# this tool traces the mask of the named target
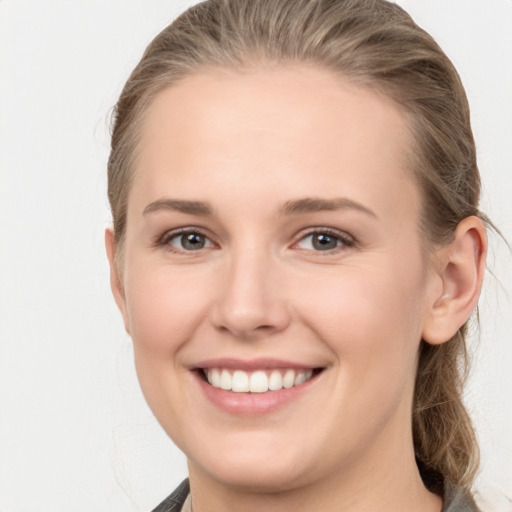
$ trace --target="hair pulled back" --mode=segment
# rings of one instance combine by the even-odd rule
[[[388,96],[401,108],[408,120],[414,140],[410,153],[410,166],[422,192],[421,226],[427,241],[433,246],[449,243],[460,220],[472,215],[483,217],[478,210],[480,182],[466,96],[455,68],[433,39],[413,22],[409,15],[398,6],[384,0],[210,0],[191,7],[153,40],[127,82],[114,111],[111,152],[108,164],[108,194],[113,216],[116,243],[121,256],[125,231],[128,194],[135,161],[140,127],[148,106],[159,91],[185,77],[210,67],[246,70],[260,66],[297,62],[326,68],[366,87],[370,87]],[[466,324],[446,343],[436,346],[421,342],[412,415],[414,443],[417,458],[421,465],[448,482],[470,487],[478,465],[478,449],[473,428],[461,397],[467,367]]]

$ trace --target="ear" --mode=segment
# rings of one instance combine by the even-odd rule
[[[459,329],[467,320],[476,307],[482,286],[487,252],[487,242],[486,229],[481,219],[471,216],[460,222],[457,228],[452,242],[439,250],[438,258],[439,266],[436,272],[441,279],[442,288],[438,287],[429,304],[429,308],[423,330],[423,339],[427,342],[434,345],[443,343],[451,339]]]
[[[125,292],[122,280],[119,271],[118,265],[116,261],[116,246],[114,233],[112,229],[108,228],[105,231],[105,245],[110,268],[110,283],[112,292],[116,303],[122,315],[126,332],[130,335]]]

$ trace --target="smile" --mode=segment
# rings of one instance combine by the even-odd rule
[[[227,391],[231,391],[235,393],[265,393],[271,391],[278,391],[282,389],[289,389],[300,385],[309,380],[314,376],[314,369],[303,369],[299,370],[289,369],[259,370],[249,372],[239,369],[234,370],[225,368],[209,368],[203,370],[204,377],[211,386]]]

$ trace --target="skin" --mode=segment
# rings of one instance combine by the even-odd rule
[[[440,511],[441,499],[424,488],[415,464],[411,430],[411,408],[419,340],[442,343],[453,335],[475,307],[482,280],[486,244],[483,224],[474,217],[461,222],[452,244],[426,253],[424,235],[419,231],[420,193],[405,160],[411,141],[405,117],[389,99],[326,71],[299,65],[241,73],[212,69],[189,77],[159,93],[146,114],[129,201],[122,274],[116,266],[113,232],[106,230],[112,288],[133,343],[138,376],[146,398],[160,424],[188,457],[194,512],[234,510]],[[298,398],[270,413],[249,416],[228,414],[206,399],[193,368],[200,360],[227,357],[240,359],[279,358],[324,369]],[[283,212],[286,203],[305,198],[345,201],[335,209]],[[184,228],[206,235],[204,248],[188,251],[175,231]],[[208,203],[210,215],[160,206],[168,199]],[[335,242],[335,248],[325,252],[312,245],[312,233],[327,231]]]

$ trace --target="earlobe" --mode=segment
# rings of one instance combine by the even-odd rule
[[[479,217],[471,216],[460,222],[456,230],[453,242],[439,250],[440,262],[439,274],[442,284],[442,291],[432,298],[423,330],[423,339],[430,344],[441,344],[451,339],[462,325],[466,322],[477,305],[483,281],[487,248],[487,239],[485,225]]]
[[[117,261],[116,260],[116,246],[114,232],[110,227],[105,230],[105,244],[110,270],[110,283],[112,292],[116,303],[123,317],[125,328],[128,334],[130,334],[127,311],[126,304],[126,300],[123,282],[120,275]]]

